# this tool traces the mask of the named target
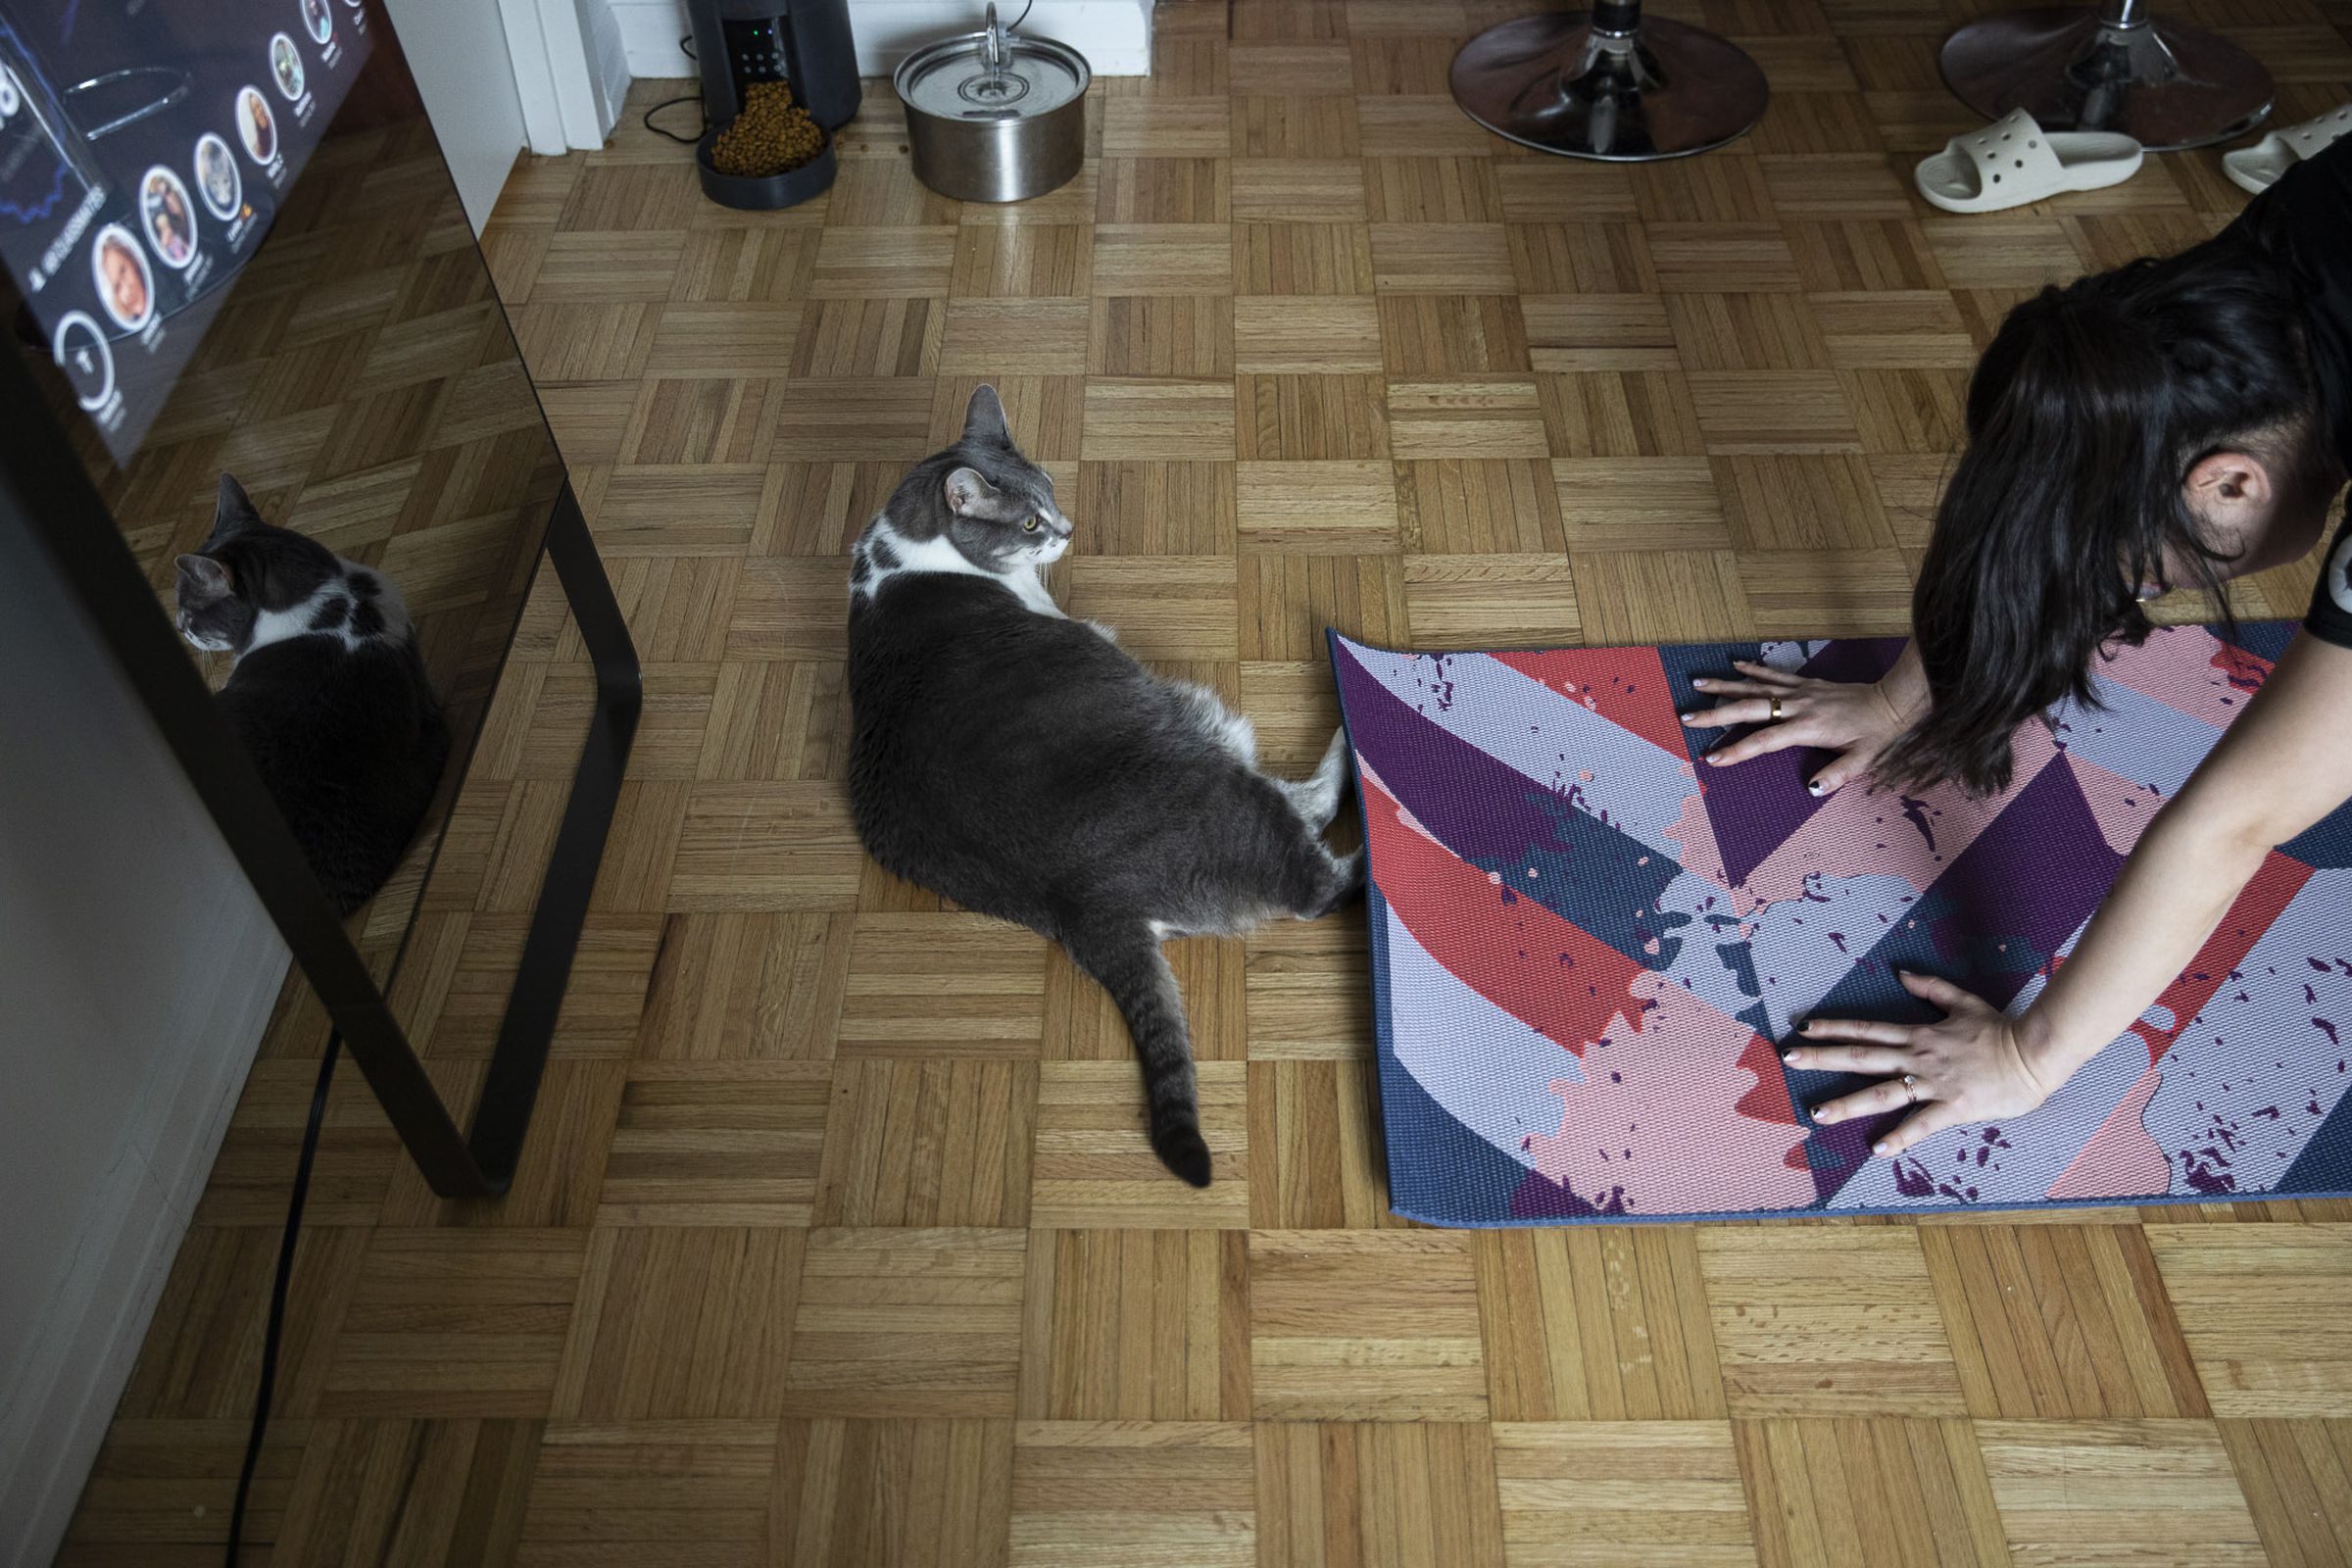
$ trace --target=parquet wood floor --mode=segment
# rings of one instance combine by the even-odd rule
[[[440,1203],[405,1166],[354,1074],[339,1087],[304,1248],[250,1563],[866,1568],[1729,1568],[1874,1564],[2325,1565],[2352,1558],[2352,1205],[2292,1202],[2005,1218],[1466,1234],[1410,1227],[1384,1211],[1360,915],[1174,950],[1195,1023],[1217,1185],[1197,1194],[1162,1174],[1143,1144],[1130,1048],[1104,1001],[1058,954],[882,876],[860,858],[842,803],[844,549],[906,463],[952,434],[972,385],[991,379],[1080,520],[1056,592],[1151,661],[1226,692],[1284,766],[1310,765],[1337,717],[1320,657],[1324,624],[1393,644],[1649,640],[1899,631],[1971,362],[2009,304],[2043,283],[2209,234],[2241,205],[2211,152],[2160,157],[2124,187],[1991,218],[1949,219],[1915,200],[1908,166],[1966,122],[1935,77],[1934,46],[1975,1],[1685,0],[1660,8],[1734,34],[1766,64],[1777,97],[1755,135],[1705,159],[1638,169],[1550,161],[1487,138],[1444,95],[1457,39],[1520,7],[1448,0],[1244,0],[1161,6],[1156,75],[1097,84],[1085,173],[1020,208],[959,207],[912,180],[888,88],[871,83],[828,199],[770,216],[707,205],[681,149],[627,122],[607,150],[518,167],[484,246],[648,663],[648,715],[519,1183],[501,1204]],[[291,1002],[246,1093],[61,1562],[152,1568],[214,1562],[243,1431],[278,1213],[320,1028]],[[432,884],[397,999],[453,1095],[476,1084],[590,688],[559,601],[540,585]],[[2185,13],[2245,42],[2279,74],[2283,122],[2332,107],[2352,82],[2343,0],[2192,0]],[[2298,612],[2310,563],[2248,584],[2247,612]]]

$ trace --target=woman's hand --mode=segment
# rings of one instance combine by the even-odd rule
[[[2038,1107],[2065,1078],[2036,1066],[2016,1022],[1956,985],[1933,976],[1905,973],[1898,976],[1911,994],[1946,1011],[1939,1023],[1916,1026],[1850,1020],[1809,1019],[1798,1031],[1807,1040],[1846,1043],[1794,1047],[1782,1054],[1786,1064],[1806,1070],[1886,1074],[1886,1080],[1813,1108],[1815,1121],[1832,1124],[1914,1105],[1912,1114],[1873,1146],[1875,1152],[1890,1156],[1948,1127],[2016,1116]]]
[[[1808,677],[1747,662],[1734,662],[1740,679],[1699,678],[1691,683],[1696,690],[1722,700],[1715,708],[1682,714],[1687,727],[1764,726],[1705,756],[1710,765],[1728,765],[1794,746],[1817,748],[1838,754],[1807,782],[1811,793],[1823,796],[1869,772],[1885,750],[1908,727],[1912,717],[1887,688],[1890,682],[1845,683]]]

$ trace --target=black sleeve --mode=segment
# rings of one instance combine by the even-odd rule
[[[2304,627],[2314,636],[2342,647],[2352,648],[2352,507],[2347,512],[2328,547]]]

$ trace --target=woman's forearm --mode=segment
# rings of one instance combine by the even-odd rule
[[[2035,1073],[2053,1087],[2127,1028],[2187,965],[2275,845],[2286,842],[2352,795],[2352,727],[2344,719],[2345,693],[2352,690],[2352,650],[2298,635],[2257,695],[2178,795],[2153,820],[2077,949],[2018,1025],[2020,1045]]]
[[[2147,830],[2072,956],[2061,965],[2017,1027],[2029,1069],[2052,1089],[2124,1032],[2188,964],[2263,861],[2269,847],[2183,796],[2161,812]]]

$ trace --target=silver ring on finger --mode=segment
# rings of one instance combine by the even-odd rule
[[[1776,694],[1769,699],[1769,709],[1770,718],[1776,722],[1782,720],[1784,716],[1782,696]]]
[[[1908,1103],[1915,1104],[1921,1100],[1920,1081],[1915,1074],[1905,1073],[1899,1078]]]

